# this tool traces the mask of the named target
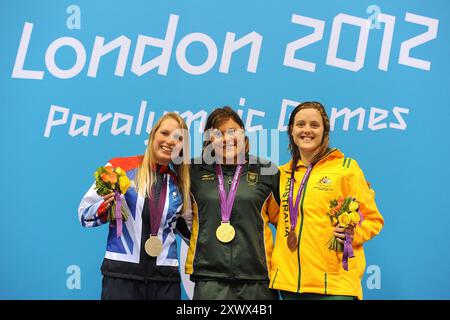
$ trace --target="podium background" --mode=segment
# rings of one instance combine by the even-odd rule
[[[363,283],[365,299],[450,299],[449,208],[449,143],[450,97],[448,77],[450,73],[449,55],[450,51],[449,32],[450,2],[442,1],[180,1],[9,1],[1,0],[0,5],[0,74],[1,146],[2,198],[0,244],[2,260],[0,267],[0,299],[99,299],[101,287],[100,266],[104,255],[107,227],[84,230],[77,221],[77,208],[81,198],[91,184],[94,170],[112,157],[142,154],[145,148],[146,128],[149,115],[152,111],[156,120],[166,111],[208,112],[217,107],[227,105],[242,110],[244,122],[252,127],[279,130],[279,148],[270,148],[268,154],[278,165],[288,161],[287,136],[283,129],[291,109],[289,101],[322,101],[331,117],[333,111],[362,109],[366,114],[358,129],[358,117],[351,118],[347,130],[343,116],[336,117],[331,137],[332,146],[340,148],[348,157],[356,158],[376,192],[377,204],[385,219],[385,226],[380,235],[365,245],[368,268]],[[356,72],[345,68],[346,63],[326,63],[330,48],[333,21],[340,18],[350,20],[367,19],[371,23],[363,65]],[[131,70],[139,35],[164,39],[171,15],[179,16],[166,75],[154,69],[139,76]],[[46,63],[46,52],[52,42],[63,37],[77,39],[86,53],[86,61],[78,73],[65,80],[55,76]],[[217,46],[217,60],[197,76],[188,70],[175,52],[183,52],[180,42],[207,38],[210,44]],[[96,37],[104,37],[106,43],[124,35],[131,41],[123,76],[114,75],[119,49],[102,57],[95,77],[87,76]],[[410,50],[410,57],[431,62],[429,71],[399,62],[402,43],[428,31],[428,26],[404,20],[410,14],[438,20],[437,36]],[[262,39],[259,55],[250,59],[250,44],[234,52],[227,72],[220,72],[227,32],[235,33],[237,40],[255,31]],[[387,70],[380,70],[379,61],[385,27],[383,22],[377,30],[377,17],[368,8],[372,5],[396,19]],[[340,31],[337,59],[354,61],[361,28],[344,22]],[[316,29],[319,40],[296,50],[295,58],[315,63],[315,72],[299,69],[283,62],[288,44],[312,34]],[[44,72],[43,79],[27,79],[14,70],[25,23],[34,25],[22,69]],[[197,41],[190,44],[185,51],[186,62],[194,66],[203,65],[209,56],[205,45]],[[54,63],[61,69],[72,69],[77,58],[74,49],[66,45],[57,50]],[[291,22],[293,14],[323,21],[324,31]],[[67,112],[67,123],[50,127],[52,104]],[[94,135],[95,121],[98,113],[112,115]],[[143,59],[144,63],[159,55],[162,49],[147,47]],[[140,131],[138,125],[141,105],[147,103]],[[73,11],[66,11],[72,4],[80,10],[79,20],[74,19]],[[80,129],[77,135],[70,135],[70,123],[76,118],[73,129]],[[246,70],[249,61],[257,65],[255,72]],[[387,117],[369,121],[371,109],[375,118],[384,113]],[[120,133],[114,134],[113,117],[119,120],[116,127]],[[63,112],[56,112],[53,119],[62,119]],[[83,121],[87,116],[92,120],[89,126]],[[288,111],[282,118],[283,103]],[[80,29],[71,28],[78,20]]]

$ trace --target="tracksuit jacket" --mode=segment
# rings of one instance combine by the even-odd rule
[[[138,155],[133,157],[111,159],[108,164],[123,169],[132,183],[128,190],[122,197],[122,204],[128,212],[128,220],[124,222],[122,235],[117,239],[116,225],[109,222],[109,231],[106,246],[106,251],[101,270],[102,274],[106,276],[145,281],[159,281],[180,282],[180,277],[178,268],[177,245],[174,231],[177,226],[181,236],[189,238],[189,231],[183,219],[177,219],[181,216],[182,196],[175,180],[170,174],[164,173],[168,175],[167,183],[168,187],[164,209],[158,234],[158,238],[162,241],[163,247],[161,254],[157,257],[149,257],[144,250],[144,245],[150,234],[149,198],[140,196],[136,191],[133,180],[143,157]],[[85,227],[96,227],[107,223],[106,214],[99,214],[98,210],[104,199],[95,192],[95,182],[81,200],[78,212],[80,223]],[[157,177],[155,202],[158,200],[163,180],[163,174],[158,173]]]
[[[278,188],[278,170],[276,166],[270,163],[263,165],[259,159],[251,157],[250,163],[244,165],[232,211],[230,222],[235,229],[235,237],[230,243],[222,243],[216,237],[216,230],[221,222],[221,213],[217,177],[215,172],[214,165],[203,164],[192,164],[191,169],[191,185],[193,218],[191,239],[186,264],[186,273],[191,275],[191,280],[241,281],[260,281],[269,283],[270,259],[273,248],[273,238],[269,223],[276,223],[279,211]],[[236,167],[236,166],[222,166],[227,196]]]
[[[376,206],[374,191],[369,188],[363,173],[355,160],[344,156],[339,150],[333,149],[314,165],[310,175],[305,184],[304,190],[299,204],[298,218],[295,231],[298,238],[298,248],[292,252],[287,245],[287,238],[290,228],[288,197],[291,180],[291,161],[280,167],[280,199],[281,203],[276,236],[276,243],[272,256],[270,288],[299,293],[311,293],[355,296],[362,300],[362,292],[361,281],[366,266],[363,244],[379,233],[382,228],[384,221]],[[328,249],[333,233],[333,227],[327,214],[330,208],[330,202],[340,196],[347,197],[354,197],[360,204],[360,211],[364,218],[362,224],[356,227],[354,236],[353,245],[355,257],[349,259],[349,270],[345,271],[342,266],[342,252],[336,252]],[[294,192],[294,203],[300,183],[307,170],[306,166],[299,160],[296,166]]]

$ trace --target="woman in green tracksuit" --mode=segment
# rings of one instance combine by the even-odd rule
[[[186,271],[195,283],[193,299],[201,300],[206,299],[275,299],[278,295],[268,287],[270,267],[270,259],[273,247],[273,238],[269,223],[276,225],[279,211],[279,175],[277,167],[271,163],[248,155],[249,144],[244,132],[244,126],[238,114],[229,107],[215,109],[209,116],[205,128],[205,140],[201,159],[195,159],[191,169],[191,184],[193,219],[192,234],[186,264]]]

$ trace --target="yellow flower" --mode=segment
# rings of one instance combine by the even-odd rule
[[[350,214],[347,212],[343,212],[338,218],[339,224],[340,226],[345,228],[349,225],[350,221]]]
[[[124,176],[126,175],[125,171],[119,167],[117,167],[116,170],[115,170],[119,177]]]
[[[125,194],[131,183],[129,179],[126,175],[119,177],[119,184],[120,190],[122,194]]]
[[[358,210],[359,206],[358,202],[356,201],[352,201],[349,205],[349,210],[350,212]]]
[[[350,219],[351,223],[352,223],[356,224],[360,222],[360,216],[358,212],[351,212],[350,215]]]

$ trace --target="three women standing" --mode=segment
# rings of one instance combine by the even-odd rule
[[[124,195],[125,205],[131,216],[125,223],[122,234],[118,236],[116,225],[110,225],[106,254],[102,267],[103,280],[102,299],[180,299],[180,287],[176,243],[174,233],[177,224],[189,234],[181,214],[190,202],[193,213],[192,233],[185,269],[195,283],[194,299],[277,299],[277,288],[284,299],[345,299],[362,298],[361,281],[365,267],[363,244],[379,233],[383,225],[383,219],[377,208],[373,192],[368,186],[363,173],[354,159],[347,158],[337,149],[329,149],[329,120],[323,106],[317,102],[304,102],[291,113],[288,130],[292,159],[278,170],[273,164],[249,155],[249,144],[240,116],[229,107],[218,108],[209,115],[205,129],[205,139],[201,160],[191,165],[190,174],[187,163],[173,164],[172,152],[181,145],[182,136],[177,131],[188,128],[180,116],[174,113],[165,114],[152,129],[145,156],[112,159],[110,165],[122,168],[134,183]],[[98,226],[107,222],[105,214],[114,198],[114,193],[103,197],[97,195],[93,186],[84,197],[79,208],[79,215],[82,225],[88,227]],[[350,197],[357,203],[363,223],[354,229],[331,223],[329,218],[330,202]],[[339,252],[329,249],[330,240],[334,237],[353,250],[353,254]],[[274,248],[270,223],[277,226],[276,244]],[[153,242],[162,243],[156,254]]]

